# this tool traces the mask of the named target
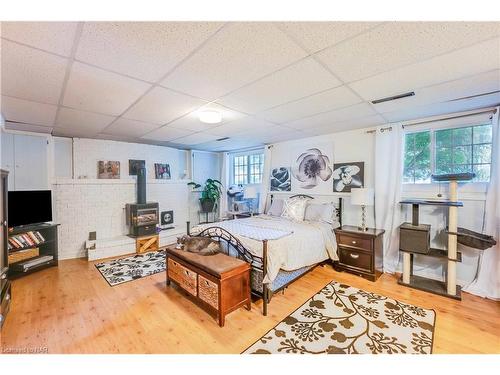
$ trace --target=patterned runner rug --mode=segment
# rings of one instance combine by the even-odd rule
[[[435,317],[435,311],[406,304],[396,300],[332,281],[320,291],[246,350],[242,353],[249,354],[335,354],[378,353],[393,354],[398,353],[421,354],[431,354],[433,345]]]
[[[165,271],[166,267],[165,262],[165,253],[164,249],[159,251],[149,252],[95,264],[96,268],[111,286],[115,286],[123,283]]]

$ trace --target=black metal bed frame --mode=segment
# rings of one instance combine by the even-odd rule
[[[224,241],[227,246],[227,254],[238,258],[250,264],[252,272],[262,273],[262,279],[263,281],[267,273],[268,240],[262,240],[262,257],[255,256],[246,249],[239,239],[226,230],[218,226],[211,226],[194,235],[198,237],[208,237],[219,242]],[[312,270],[316,266],[312,266],[310,270],[306,271],[274,291],[270,290],[266,283],[262,283],[262,292],[256,290],[252,290],[252,294],[263,300],[263,315],[267,317],[268,304],[274,294],[284,289],[293,282],[300,278]],[[342,225],[342,196],[337,199],[339,203],[336,215],[338,218],[340,225]],[[298,197],[314,199],[311,195],[297,194],[290,197],[291,198]],[[188,220],[187,225],[187,234],[190,235],[190,223]],[[271,193],[271,204],[273,200],[273,196]],[[230,249],[233,249],[233,255],[231,253]]]

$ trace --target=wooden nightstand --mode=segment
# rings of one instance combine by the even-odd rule
[[[334,262],[334,268],[339,271],[346,271],[363,277],[374,282],[378,278],[383,271],[383,238],[384,230],[374,229],[370,228],[366,231],[359,230],[354,226],[344,226],[334,230],[337,239],[339,261]]]

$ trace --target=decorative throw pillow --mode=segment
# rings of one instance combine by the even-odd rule
[[[272,203],[267,212],[268,215],[273,216],[277,216],[277,217],[281,216],[283,212],[284,200],[282,199],[273,199]]]
[[[296,221],[303,221],[304,219],[305,210],[308,200],[307,198],[299,197],[290,198],[285,200],[284,203],[283,212],[281,216],[288,219]]]
[[[306,207],[305,212],[305,216],[304,220],[309,221],[325,222],[326,223],[332,224],[334,220],[335,208],[332,203],[325,203],[321,204],[309,203]]]

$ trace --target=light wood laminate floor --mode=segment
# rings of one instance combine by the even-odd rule
[[[426,308],[435,309],[437,314],[434,347],[434,353],[500,353],[500,303],[484,299],[464,293],[461,302],[397,285],[395,276],[385,274],[375,283],[347,273],[338,273],[329,266],[319,267],[288,287],[284,295],[280,294],[274,297],[269,306],[269,315],[265,318],[261,313],[261,301],[252,304],[252,310],[248,311],[243,308],[227,315],[225,328],[220,328],[212,317],[195,305],[174,287],[166,287],[164,273],[151,276],[117,286],[111,288],[93,265],[82,259],[61,261],[59,267],[45,270],[14,281],[12,309],[5,323],[1,336],[3,352],[21,351],[35,348],[47,348],[48,353],[240,353],[329,282],[334,280]]]

